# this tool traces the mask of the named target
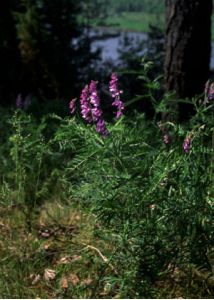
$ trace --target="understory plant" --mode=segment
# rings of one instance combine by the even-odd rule
[[[188,274],[195,266],[200,267],[212,272],[212,262],[208,259],[213,250],[213,192],[214,174],[212,137],[213,133],[213,105],[212,101],[205,103],[199,98],[184,101],[194,104],[195,114],[188,122],[180,124],[175,121],[158,122],[157,115],[172,107],[173,100],[168,105],[167,96],[159,104],[152,99],[156,114],[152,122],[147,120],[143,114],[137,114],[130,119],[122,118],[113,125],[108,125],[109,135],[104,140],[92,131],[88,132],[84,147],[69,163],[65,171],[68,175],[73,171],[77,180],[73,193],[76,199],[81,199],[82,204],[91,208],[96,215],[99,222],[107,228],[107,235],[97,230],[102,239],[110,239],[117,249],[111,260],[118,269],[118,275],[110,279],[112,290],[116,289],[121,297],[149,297],[154,296],[152,287],[162,276],[172,274],[177,269]]]
[[[59,164],[56,158],[60,155],[56,152],[53,152],[50,130],[48,127],[51,123],[51,118],[48,114],[40,119],[42,120],[37,120],[31,115],[18,108],[14,113],[8,123],[11,133],[8,138],[9,154],[6,158],[11,163],[8,167],[7,172],[4,177],[5,179],[5,183],[9,188],[10,201],[13,206],[21,207],[23,212],[25,215],[28,228],[31,232],[31,224],[33,215],[38,206],[44,203],[44,201],[52,197],[51,193],[54,193],[57,186],[58,166]],[[52,125],[52,131],[54,131],[54,125]],[[55,123],[57,123],[57,118],[55,118]]]

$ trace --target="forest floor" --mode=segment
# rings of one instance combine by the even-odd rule
[[[111,237],[108,242],[98,233],[105,230],[100,224],[96,223],[96,217],[92,214],[82,212],[80,208],[60,203],[60,201],[53,201],[46,204],[32,215],[32,223],[27,219],[22,207],[0,207],[1,222],[0,223],[0,265],[1,269],[0,280],[0,298],[121,298],[119,291],[119,286],[112,283],[118,274],[117,266],[111,265],[111,260],[116,250],[114,246],[111,242]],[[168,278],[161,278],[153,284],[153,289],[156,290],[157,298],[212,298],[212,293],[200,283],[192,279],[189,281],[188,276],[176,269],[173,276]]]

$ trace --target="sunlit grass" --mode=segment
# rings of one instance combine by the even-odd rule
[[[121,15],[117,15],[107,19],[106,22],[109,25],[113,24],[112,25],[119,28],[123,30],[127,30],[143,32],[148,32],[149,30],[149,25],[157,25],[162,28],[163,28],[163,17],[162,15],[150,14],[142,12],[136,13],[138,12],[123,12],[125,13],[121,13]]]
[[[112,247],[94,237],[94,226],[96,225],[94,216],[86,213],[82,213],[79,209],[58,202],[48,203],[42,208],[40,212],[35,213],[31,234],[25,224],[25,218],[20,208],[10,207],[1,209],[1,215],[3,215],[1,223],[0,262],[1,267],[0,282],[0,297],[3,298],[72,298],[90,298],[94,293],[99,294],[105,294],[105,283],[104,276],[112,274],[112,270],[102,258],[108,256]],[[47,280],[44,275],[47,270],[52,270],[54,275],[53,279]]]
[[[149,31],[150,24],[158,27],[162,29],[164,28],[164,16],[163,14],[159,14],[143,12],[123,12],[119,14],[115,14],[110,16],[104,20],[100,21],[99,19],[94,19],[89,22],[91,26],[95,27],[104,26],[122,30],[126,31],[147,32]],[[78,17],[80,24],[85,24],[85,19],[81,18],[83,17],[81,16]]]
[[[164,29],[165,23],[165,17],[164,13],[153,13],[153,14],[145,12],[124,12],[119,15],[114,15],[106,19],[103,24],[105,26],[111,26],[111,27],[127,31],[146,32],[146,34],[149,30],[149,26],[152,25],[156,26],[162,29]],[[212,40],[214,40],[214,17],[212,17]],[[92,23],[93,26],[97,26],[99,24],[99,20],[94,20]]]

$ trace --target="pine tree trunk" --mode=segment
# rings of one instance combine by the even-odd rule
[[[190,97],[203,92],[204,86],[209,76],[209,67],[211,48],[211,24],[212,4],[212,0],[165,0],[166,6],[166,46],[165,69],[165,87],[166,91],[175,91],[178,98]]]

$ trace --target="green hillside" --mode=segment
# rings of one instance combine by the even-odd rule
[[[162,28],[164,27],[164,0],[155,0],[151,1],[145,0],[120,0],[116,1],[112,0],[91,0],[83,3],[85,14],[80,16],[80,21],[87,22],[93,26],[107,26],[117,28],[122,30],[139,31],[148,32],[150,24],[155,25]]]
[[[155,25],[161,28],[164,28],[164,17],[165,1],[163,0],[125,0],[90,0],[97,8],[99,6],[101,13],[102,17],[97,17],[98,15],[96,10],[96,15],[94,15],[94,19],[92,16],[91,24],[95,26],[99,26],[100,25],[105,26],[109,26],[125,30],[135,31],[148,32],[150,24]],[[212,36],[213,41],[214,39],[214,15],[213,13]]]

